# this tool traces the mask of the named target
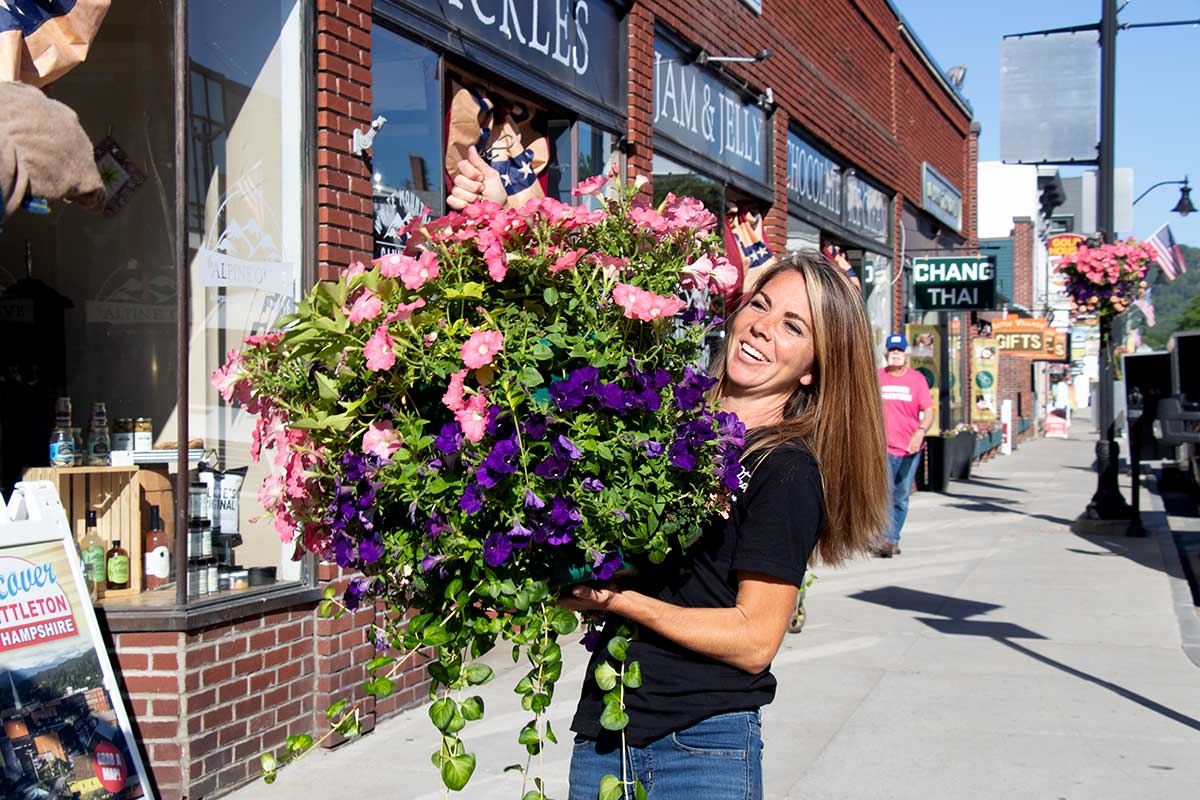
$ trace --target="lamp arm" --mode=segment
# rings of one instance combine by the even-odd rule
[[[1186,178],[1182,180],[1175,180],[1161,181],[1153,185],[1143,192],[1135,199],[1131,205],[1135,205],[1148,194],[1155,189],[1164,185],[1188,185],[1188,181]]]

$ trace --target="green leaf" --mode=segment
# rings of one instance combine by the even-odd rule
[[[623,682],[624,686],[631,689],[639,688],[642,684],[642,675],[639,661],[632,661],[626,665],[624,673]]]
[[[553,358],[553,350],[540,342],[533,346],[532,350],[532,354],[535,359],[542,360],[547,360]]]
[[[330,600],[322,600],[318,606],[318,615],[322,618],[326,618],[331,616],[333,612],[333,602]]]
[[[391,679],[381,676],[367,680],[365,684],[365,690],[367,694],[382,698],[390,696],[394,690],[394,683]]]
[[[538,370],[531,366],[525,366],[520,373],[520,382],[527,387],[532,388],[539,386],[544,382],[544,378]]]
[[[542,680],[543,684],[551,684],[558,680],[562,673],[562,661],[548,663],[544,664],[542,670]]]
[[[336,383],[331,378],[320,372],[316,372],[315,376],[318,387],[319,395],[322,399],[331,401],[338,400],[340,396],[340,392]]]
[[[329,707],[326,712],[327,719],[331,724],[335,724],[335,718],[339,717],[343,711],[349,704],[347,700],[339,700]]]
[[[445,697],[438,700],[432,704],[429,710],[430,719],[437,728],[442,731],[446,731],[451,724],[456,710],[456,705],[454,699]]]
[[[629,723],[629,718],[625,711],[621,709],[620,705],[616,703],[610,703],[605,705],[600,717],[600,722],[603,727],[608,730],[617,731],[623,730]]]
[[[374,672],[385,666],[388,666],[396,661],[396,659],[392,657],[380,656],[371,659],[367,664],[365,668],[367,672]]]
[[[558,740],[552,729],[550,722],[547,720],[546,724],[546,728],[545,735],[546,739],[555,744],[557,744]]]
[[[485,708],[483,699],[477,695],[463,700],[460,705],[460,710],[464,718],[468,721],[476,721],[483,718]]]
[[[520,611],[525,611],[529,609],[531,601],[530,595],[525,589],[521,589],[514,595],[513,602],[515,608]]]
[[[530,790],[523,795],[522,800],[545,800],[545,796],[539,791],[535,789],[536,790]]]
[[[277,759],[270,753],[262,753],[260,756],[260,763],[262,771],[267,774],[276,772],[277,766]]]
[[[550,625],[559,635],[567,635],[575,631],[578,627],[579,621],[575,613],[563,608],[554,608],[549,611],[548,618]]]
[[[535,723],[530,722],[520,731],[518,739],[519,744],[526,745],[535,744],[540,742],[541,738],[536,728]]]
[[[629,640],[622,636],[616,636],[608,642],[607,647],[609,653],[618,661],[624,661],[626,657],[629,645]]]
[[[421,637],[422,643],[428,646],[432,647],[444,645],[452,640],[453,636],[440,625],[435,625],[427,628],[422,632]]]
[[[476,764],[476,756],[468,753],[449,758],[444,761],[441,768],[441,775],[444,785],[453,791],[461,791],[469,781],[474,771]]]
[[[548,306],[552,306],[556,305],[559,299],[559,292],[552,287],[547,287],[543,292],[543,299]]]
[[[541,714],[549,707],[551,698],[547,693],[538,693],[533,696],[531,703],[531,710],[537,714]]]
[[[474,663],[466,667],[465,672],[466,681],[471,685],[480,685],[485,684],[493,679],[494,675],[492,668],[484,664]]]
[[[647,793],[644,786],[639,779],[635,778],[634,793],[634,800],[647,800]]]
[[[313,740],[311,736],[306,734],[289,736],[286,741],[286,748],[291,753],[302,752],[312,746]]]
[[[459,287],[453,287],[446,289],[444,295],[447,299],[468,298],[482,299],[484,294],[485,288],[482,283],[474,282],[468,282]]]
[[[599,791],[598,800],[622,800],[623,788],[621,781],[616,775],[609,774],[602,777]]]
[[[328,600],[333,600],[337,593],[336,587],[332,585],[328,585],[325,589],[323,593],[323,599]]]
[[[533,691],[533,681],[531,676],[527,675],[519,681],[517,685],[514,688],[514,692],[520,694],[526,694]]]
[[[615,688],[618,676],[616,671],[609,662],[603,661],[594,669],[594,676],[597,684],[602,691],[608,691]]]

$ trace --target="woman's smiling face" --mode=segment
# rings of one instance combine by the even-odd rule
[[[748,303],[735,317],[726,356],[726,394],[776,398],[782,403],[792,396],[798,385],[812,385],[815,357],[811,308],[805,279],[799,272],[788,270],[777,275],[765,285],[759,287]]]

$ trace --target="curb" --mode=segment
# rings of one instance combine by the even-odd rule
[[[1200,618],[1192,601],[1192,592],[1184,573],[1181,557],[1168,521],[1168,516],[1158,490],[1158,479],[1156,474],[1150,473],[1142,476],[1153,513],[1143,513],[1143,522],[1148,533],[1156,538],[1169,583],[1182,642],[1182,648],[1193,664],[1200,668]]]

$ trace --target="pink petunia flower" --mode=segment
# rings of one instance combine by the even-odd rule
[[[583,196],[598,195],[609,180],[608,174],[601,174],[585,179],[572,189],[571,194],[574,196]]]
[[[442,398],[442,402],[447,408],[453,412],[458,412],[466,407],[464,388],[463,382],[468,372],[467,368],[451,374],[449,385]]]
[[[475,369],[491,363],[497,353],[503,350],[503,334],[497,331],[488,331],[477,331],[461,346],[461,354],[464,365],[470,369]]]
[[[393,424],[389,421],[373,422],[363,436],[363,453],[372,454],[389,461],[393,455],[402,448],[402,440],[398,433],[393,429]]]
[[[381,275],[388,278],[395,278],[400,277],[404,268],[413,259],[398,253],[393,253],[384,256],[374,262],[380,267]]]
[[[714,288],[721,292],[727,292],[737,286],[741,277],[737,266],[721,255],[714,260],[714,268],[710,276],[710,280]]]
[[[345,275],[345,280],[348,283],[358,276],[365,273],[367,270],[364,264],[360,261],[355,261],[349,265]]]
[[[717,218],[697,199],[690,197],[677,198],[673,193],[668,193],[661,206],[661,213],[666,220],[669,228],[673,230],[690,229],[702,234],[708,233],[717,223]]]
[[[552,274],[574,268],[580,257],[586,253],[586,249],[572,249],[560,255],[559,255],[548,270]]]
[[[638,226],[648,229],[656,234],[663,235],[671,230],[667,220],[653,208],[635,205],[629,211],[630,219]]]
[[[241,352],[236,349],[232,349],[228,352],[225,364],[213,372],[210,379],[211,384],[227,403],[232,402],[236,385],[241,378],[241,365],[242,357]]]
[[[462,428],[464,437],[470,442],[479,442],[485,435],[487,423],[487,406],[486,399],[481,393],[470,398],[462,409],[455,413],[455,417]]]
[[[417,259],[408,259],[408,263],[402,266],[401,279],[405,287],[411,290],[418,289],[428,281],[437,277],[439,273],[438,263],[435,255],[432,251],[424,250]]]
[[[624,308],[624,314],[627,318],[648,321],[671,316],[686,308],[686,303],[678,297],[664,297],[628,284],[618,284],[613,290],[613,300]]]
[[[401,303],[397,306],[396,310],[388,314],[385,318],[385,323],[390,323],[408,320],[416,310],[423,307],[427,304],[423,298],[419,298],[409,303]]]
[[[363,348],[367,368],[372,371],[382,371],[390,369],[395,363],[394,340],[389,336],[386,325],[380,325]]]
[[[494,238],[483,251],[484,259],[487,265],[490,277],[497,282],[503,281],[507,273],[507,255],[499,238]]]
[[[383,308],[383,302],[369,289],[364,289],[363,293],[356,300],[350,310],[348,317],[350,323],[355,324],[374,319],[379,316]]]

